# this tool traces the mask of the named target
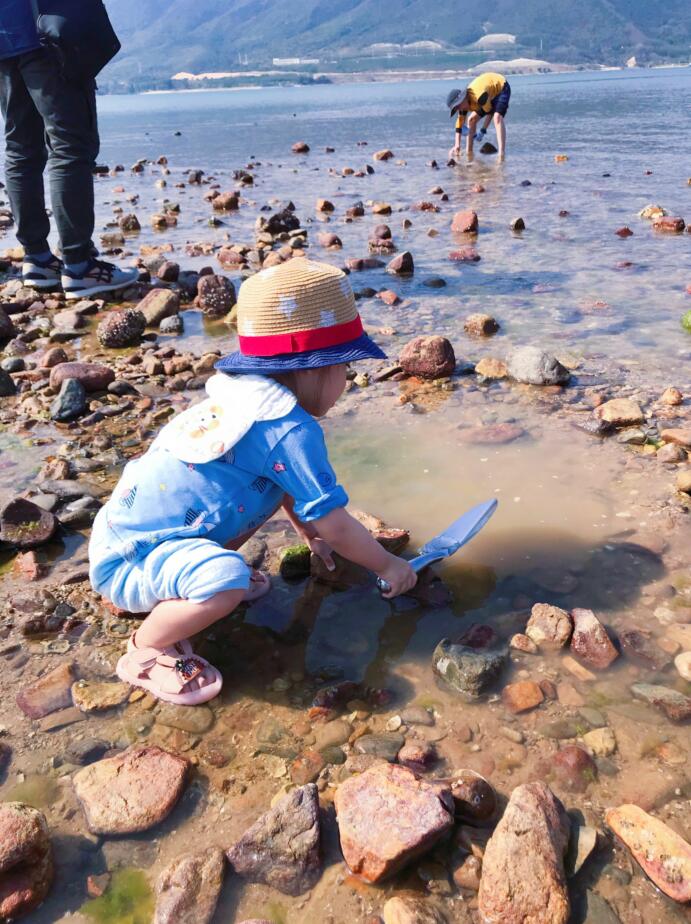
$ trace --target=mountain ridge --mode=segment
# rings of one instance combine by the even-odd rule
[[[368,69],[368,47],[380,43],[402,44],[428,40],[439,42],[447,48],[435,56],[444,68],[444,57],[472,55],[472,44],[488,32],[515,34],[517,43],[511,46],[511,57],[536,57],[569,64],[622,64],[633,55],[641,63],[689,60],[691,44],[691,14],[687,0],[670,0],[665,4],[650,4],[648,0],[582,0],[576,5],[557,0],[498,0],[489,8],[480,0],[465,0],[462,15],[456,3],[440,0],[432,8],[428,0],[399,0],[394,4],[375,0],[197,0],[105,0],[124,49],[105,74],[109,77],[169,78],[177,71],[200,72],[236,70],[239,62],[248,67],[269,67],[273,58],[318,57],[321,69]],[[365,60],[361,68],[355,62]]]

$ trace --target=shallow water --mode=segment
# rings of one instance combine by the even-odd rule
[[[259,206],[273,197],[293,200],[312,240],[310,254],[339,264],[347,257],[366,256],[369,231],[381,220],[370,216],[345,225],[344,208],[358,199],[391,202],[390,224],[399,247],[415,254],[416,276],[395,280],[382,269],[352,275],[355,289],[393,287],[405,300],[395,309],[365,297],[358,304],[370,329],[393,357],[411,336],[428,331],[450,337],[459,359],[506,355],[515,344],[535,342],[554,351],[575,370],[576,380],[563,396],[460,377],[450,390],[412,391],[393,381],[349,391],[325,423],[333,462],[355,506],[411,530],[411,551],[475,503],[496,496],[500,508],[484,532],[439,571],[452,596],[441,607],[381,599],[370,581],[336,589],[309,580],[290,585],[276,578],[271,596],[208,632],[203,651],[223,669],[226,682],[210,731],[197,736],[162,726],[141,702],[48,734],[17,714],[13,695],[40,671],[60,663],[39,641],[21,643],[32,660],[8,668],[0,715],[15,755],[0,796],[40,802],[54,831],[58,875],[51,897],[30,919],[38,923],[131,920],[130,891],[141,889],[138,878],[121,872],[108,902],[83,909],[87,874],[136,869],[154,877],[168,860],[194,846],[232,844],[288,781],[291,760],[257,748],[265,722],[287,732],[303,723],[316,688],[341,676],[394,691],[394,703],[352,723],[379,731],[411,701],[436,710],[437,776],[467,766],[487,775],[503,797],[522,781],[548,775],[555,744],[540,731],[550,721],[568,719],[586,730],[579,708],[598,709],[617,736],[618,750],[583,794],[557,790],[567,806],[602,828],[602,809],[648,792],[662,819],[689,836],[688,727],[674,725],[630,696],[632,682],[657,679],[689,692],[673,668],[657,673],[622,658],[592,682],[572,678],[557,656],[514,655],[505,679],[550,679],[575,691],[514,718],[495,696],[470,706],[436,684],[430,653],[442,637],[456,637],[473,622],[490,623],[504,639],[523,629],[533,602],[592,608],[613,631],[636,627],[658,639],[666,633],[652,611],[671,599],[683,621],[691,616],[688,588],[691,527],[671,487],[675,472],[641,450],[591,438],[573,427],[591,394],[627,387],[645,399],[671,383],[690,394],[691,339],[678,325],[688,300],[690,234],[657,237],[635,213],[651,201],[683,215],[689,196],[679,150],[670,134],[651,148],[649,127],[691,89],[689,70],[513,78],[508,160],[502,167],[480,156],[470,167],[429,169],[426,160],[445,162],[451,132],[442,107],[448,82],[107,98],[99,100],[104,162],[130,164],[140,157],[169,156],[168,188],[156,190],[157,168],[98,180],[99,220],[105,228],[115,202],[139,212],[144,230],[129,241],[134,254],[142,244],[172,242],[182,268],[217,265],[214,256],[187,258],[185,241],[250,242]],[[181,750],[198,763],[195,779],[171,817],[147,835],[103,840],[88,836],[70,784],[69,744],[85,736],[120,745],[143,740]],[[264,916],[276,924],[340,924],[380,912],[387,894],[404,885],[423,889],[416,865],[381,890],[349,878],[338,853],[334,822],[327,812],[324,877],[308,897],[294,900],[261,886],[243,886],[229,875],[216,920],[226,922]],[[657,894],[623,851],[607,844],[572,885],[577,922],[584,893],[591,887],[614,906],[623,924],[682,921],[685,912]],[[232,173],[253,155],[263,163],[239,213],[210,229],[203,188],[174,189],[187,167],[204,169],[232,189]],[[48,433],[0,434],[0,501],[31,484],[41,460],[67,439]],[[88,676],[110,677],[127,627],[88,602],[106,629],[70,639],[70,653]],[[447,253],[462,243],[448,231],[452,212],[467,205],[479,211],[481,263],[461,268],[448,262]],[[185,335],[161,340],[197,353],[232,348],[232,331],[184,311]],[[525,433],[504,446],[462,442],[462,429],[511,422]],[[502,331],[491,340],[471,340],[461,329],[465,316],[479,310],[496,316]],[[408,164],[376,163],[373,177],[330,177],[329,168],[358,167],[386,145]],[[182,205],[179,227],[157,235],[145,223],[165,195]],[[78,532],[46,553],[60,564],[84,555],[84,536]],[[438,214],[406,211],[438,183],[450,196]],[[273,571],[278,549],[294,540],[280,520],[266,531]],[[325,227],[343,237],[343,251],[326,254],[313,239]],[[313,209],[322,195],[337,205],[333,218],[322,226]],[[679,138],[689,135],[691,113],[673,108]],[[307,158],[290,156],[290,144],[302,138],[313,146]],[[342,771],[335,765],[324,781],[327,804]],[[213,747],[229,759],[218,769],[204,756]],[[88,333],[74,349],[91,356],[96,340]],[[507,224],[522,214],[528,230],[514,236]],[[470,895],[446,900],[450,917],[467,900]],[[443,290],[423,286],[431,275],[447,279]],[[627,241],[613,234],[624,223],[635,231]],[[556,152],[568,153],[568,163],[554,164]],[[602,869],[612,860],[619,879]],[[469,192],[480,181],[487,192]]]

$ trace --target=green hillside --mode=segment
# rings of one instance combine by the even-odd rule
[[[208,71],[268,67],[274,57],[317,57],[323,70],[339,69],[344,59],[361,61],[366,68],[371,44],[440,41],[446,51],[464,49],[488,32],[516,34],[517,43],[499,52],[482,52],[479,58],[522,55],[575,64],[621,64],[634,54],[639,63],[688,60],[691,56],[691,8],[687,0],[670,0],[664,5],[642,0],[581,0],[576,4],[560,0],[497,0],[493,4],[472,0],[461,3],[445,0],[400,0],[396,5],[375,0],[199,0],[106,0],[112,20],[123,42],[123,52],[105,75],[106,81],[121,79],[143,82],[153,78],[165,79],[179,71]],[[445,67],[446,54],[436,54],[440,67]]]

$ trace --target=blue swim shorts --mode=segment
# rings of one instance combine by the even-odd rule
[[[183,599],[195,603],[202,603],[221,591],[249,588],[251,571],[238,552],[227,550],[210,539],[198,538],[170,539],[153,548],[144,558],[134,562],[122,561],[96,590],[119,608],[132,613],[149,613],[160,600]]]
[[[508,112],[511,90],[508,80],[501,91],[494,100],[492,106],[492,114],[498,113],[504,118]]]

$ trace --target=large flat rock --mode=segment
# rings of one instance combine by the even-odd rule
[[[225,852],[236,874],[251,882],[264,883],[286,894],[296,896],[310,890],[321,876],[320,825],[317,785],[310,783],[291,791],[272,808],[258,819],[243,835],[237,843]]]
[[[378,882],[394,874],[412,860],[424,854],[453,827],[453,801],[450,793],[441,792],[419,778],[409,769],[397,765],[376,764],[363,773],[352,777],[341,784],[336,792],[335,801],[342,853],[349,868],[368,882]]]
[[[145,831],[162,821],[176,804],[183,790],[189,764],[189,760],[156,747],[134,747],[114,757],[101,760],[86,767],[75,775],[73,780],[76,793],[84,811],[89,829],[93,834],[124,834]]]
[[[74,669],[72,663],[64,663],[45,674],[32,684],[22,690],[16,697],[17,704],[24,714],[33,719],[38,719],[57,711],[72,706],[71,687],[75,680]]]
[[[563,806],[545,783],[534,782],[518,786],[513,792],[503,816],[486,847],[479,893],[480,918],[483,924],[567,924],[570,912],[564,867],[564,858],[569,841],[570,823]]]

